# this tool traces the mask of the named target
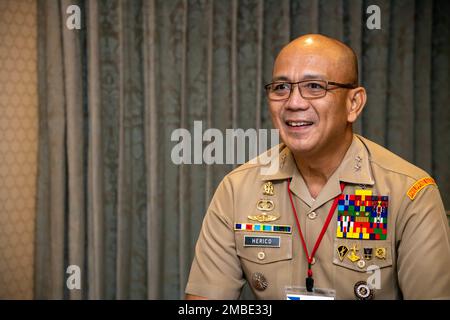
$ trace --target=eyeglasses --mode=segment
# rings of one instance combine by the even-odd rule
[[[335,86],[339,88],[343,88],[352,89],[356,88],[357,86],[353,84],[344,84],[330,81],[320,80],[305,80],[303,81],[295,82],[291,82],[279,81],[267,84],[265,87],[268,98],[273,101],[278,101],[285,100],[289,99],[292,93],[294,86],[297,85],[301,96],[305,99],[315,99],[324,97],[329,90],[338,89],[336,88],[329,88],[330,85]]]

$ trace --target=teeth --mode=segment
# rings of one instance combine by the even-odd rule
[[[289,121],[288,124],[290,126],[297,127],[310,125],[313,123],[311,122],[304,122],[306,121],[295,122]]]

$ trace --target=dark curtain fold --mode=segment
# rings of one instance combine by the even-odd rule
[[[369,99],[364,113],[354,128],[359,132],[426,170],[437,180],[446,208],[450,208],[449,135],[449,2],[442,0],[429,1],[279,0],[151,0],[97,1],[39,0],[39,151],[35,267],[35,299],[176,299],[182,297],[202,220],[214,190],[233,165],[174,165],[171,160],[171,151],[175,143],[170,140],[173,130],[186,127],[192,134],[194,121],[202,121],[203,129],[217,128],[223,132],[228,128],[271,128],[271,123],[262,85],[270,80],[273,60],[284,44],[302,34],[318,32],[340,39],[354,48],[360,63],[360,80],[367,90]],[[65,26],[67,6],[77,4],[81,10],[82,30],[70,30]],[[381,30],[368,30],[366,8],[374,3],[381,8]],[[69,290],[66,285],[68,265],[78,265],[81,270],[81,290]]]

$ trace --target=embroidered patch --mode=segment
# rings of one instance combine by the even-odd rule
[[[291,226],[285,225],[260,224],[246,223],[236,223],[234,229],[234,230],[239,231],[246,231],[263,232],[284,233],[291,233]]]
[[[407,192],[408,197],[413,201],[419,191],[428,185],[436,185],[435,181],[433,178],[429,177],[424,177],[426,178],[423,178],[414,183],[414,184]]]
[[[387,236],[388,199],[388,196],[358,195],[347,195],[349,194],[339,196],[338,205],[337,226],[336,237],[339,238],[356,239],[379,240],[386,240]]]

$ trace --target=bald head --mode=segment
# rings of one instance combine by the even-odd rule
[[[352,125],[362,111],[367,97],[364,87],[358,86],[358,72],[356,55],[348,46],[334,39],[322,35],[312,34],[297,38],[282,49],[275,62],[273,70],[272,82],[267,88],[269,107],[274,126],[278,129],[282,140],[294,154],[297,164],[313,164],[321,157],[328,163],[334,154],[344,155],[351,143],[353,138]],[[327,86],[322,81],[328,81]]]
[[[313,61],[312,57],[317,57],[324,61],[322,65],[326,70],[332,81],[341,81],[347,83],[358,84],[358,64],[356,55],[352,49],[343,43],[335,39],[319,34],[309,34],[300,37],[294,40],[284,47],[279,54],[275,62],[274,73],[278,65],[288,63],[295,64],[297,59],[309,59]]]

